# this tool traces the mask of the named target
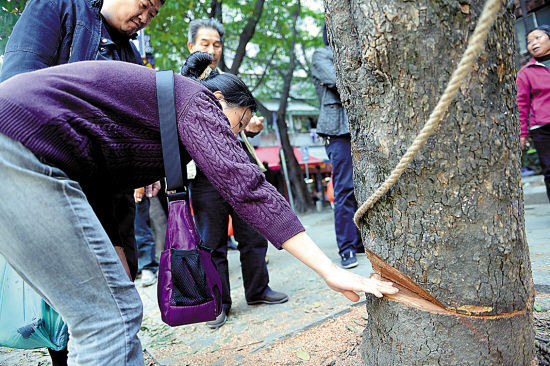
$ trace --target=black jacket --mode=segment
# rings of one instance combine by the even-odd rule
[[[316,50],[312,57],[312,76],[315,88],[319,99],[320,107],[320,111],[316,131],[320,136],[339,136],[349,134],[348,120],[341,102],[339,93],[336,88],[336,75],[333,60],[333,53],[329,46]]]

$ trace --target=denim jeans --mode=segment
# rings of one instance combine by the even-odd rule
[[[357,204],[354,193],[353,176],[353,169],[351,153],[351,145],[349,136],[338,136],[336,137],[331,137],[329,142],[325,147],[328,156],[332,164],[333,173],[334,201],[334,217],[336,237],[340,255],[349,250],[356,252],[362,247],[361,237],[353,219],[354,214],[357,208]]]
[[[158,271],[159,265],[156,259],[156,248],[150,225],[150,219],[149,214],[150,202],[148,198],[144,197],[141,202],[135,204],[136,212],[134,222],[134,231],[138,254],[138,274],[144,269],[149,270],[155,273]]]
[[[550,202],[550,124],[543,125],[545,126],[530,131],[531,136],[539,157],[546,187],[547,195]]]
[[[133,283],[129,280],[108,237],[91,208],[78,182],[71,179],[62,171],[43,162],[21,144],[0,133],[0,184],[3,188],[3,202],[0,214],[0,252],[17,272],[63,317],[69,328],[69,364],[90,365],[143,365],[142,349],[137,334],[140,328],[142,316],[142,303]]]

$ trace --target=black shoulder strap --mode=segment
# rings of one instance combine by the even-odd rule
[[[163,158],[167,183],[166,187],[168,191],[174,190],[186,192],[186,188],[187,180],[182,173],[182,167],[180,155],[180,147],[178,135],[175,104],[174,83],[174,78],[172,70],[166,71],[157,71],[156,75],[157,97]],[[168,195],[170,200],[179,198],[172,195]]]

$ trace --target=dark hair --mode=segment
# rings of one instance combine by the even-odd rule
[[[329,46],[327,30],[326,22],[323,26],[323,40],[325,45],[328,46]]]
[[[529,30],[529,31],[526,36],[526,41],[527,43],[527,38],[531,32],[538,30],[542,31],[547,34],[550,39],[550,25],[541,25]]]
[[[224,96],[224,100],[231,106],[247,107],[254,113],[258,107],[252,94],[246,85],[235,75],[227,73],[220,73],[215,70],[211,71],[209,76],[202,80],[197,80],[209,66],[213,58],[210,54],[203,52],[194,52],[187,60],[181,70],[181,75],[194,79],[203,85],[212,92],[220,91]]]
[[[220,37],[222,44],[224,39],[225,30],[224,26],[217,20],[213,18],[206,19],[197,19],[193,20],[189,23],[188,34],[188,42],[194,45],[196,41],[197,31],[202,28],[208,28],[213,29],[217,31]]]

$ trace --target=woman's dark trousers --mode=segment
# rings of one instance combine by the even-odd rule
[[[267,250],[267,240],[248,224],[241,219],[210,183],[206,181],[205,177],[201,175],[191,183],[191,198],[195,220],[199,234],[206,245],[213,250],[212,257],[221,278],[223,295],[222,301],[227,312],[231,306],[231,300],[227,257],[228,217],[232,217],[234,236],[238,244],[246,300],[251,301],[262,297],[268,285],[269,279],[265,258]]]
[[[530,134],[538,154],[546,187],[546,190],[549,201],[550,201],[550,124],[543,125],[545,126],[530,131]]]

